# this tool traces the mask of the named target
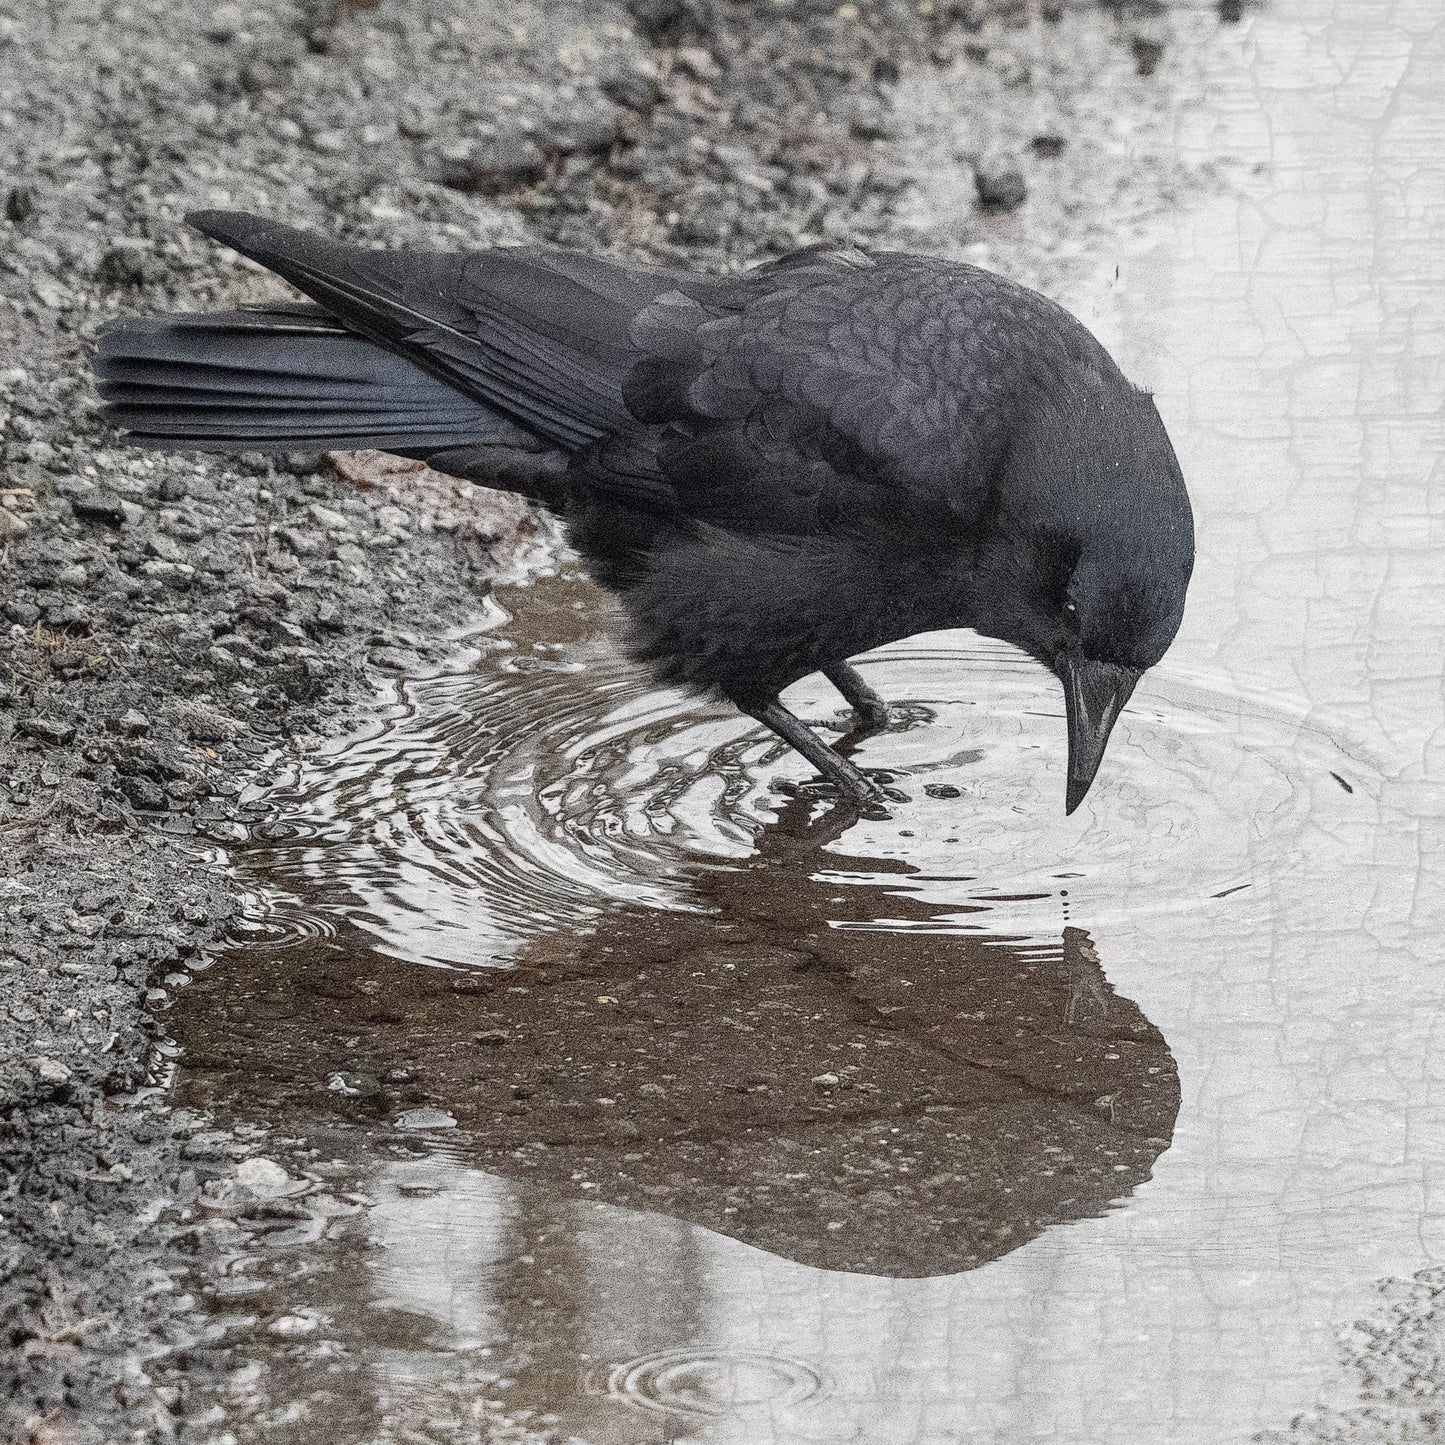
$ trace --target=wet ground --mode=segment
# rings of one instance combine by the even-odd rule
[[[635,0],[626,6],[559,0],[384,0],[376,6],[271,0],[215,5],[205,0],[57,0],[43,7],[0,0],[0,196],[0,914],[0,1436],[49,1445],[254,1434],[299,1410],[281,1369],[258,1369],[253,1337],[298,1329],[285,1315],[207,1317],[200,1304],[234,1287],[213,1277],[289,1209],[360,1208],[325,1190],[275,1196],[254,1216],[277,1132],[239,1119],[234,1133],[168,1103],[164,1005],[225,933],[235,905],[223,853],[275,810],[252,782],[267,757],[294,757],[374,708],[377,680],[435,666],[537,526],[516,499],[454,496],[454,485],[388,470],[378,456],[201,459],[129,452],[97,420],[88,363],[96,328],[111,317],[277,296],[277,283],[187,232],[180,218],[192,206],[240,206],[379,246],[454,247],[533,239],[715,268],[741,266],[823,238],[967,251],[1045,286],[1098,267],[1134,225],[1186,189],[1167,123],[1178,78],[1222,28],[1214,12],[1148,16],[997,0],[943,9],[894,0],[819,7],[810,0]],[[985,208],[969,168],[989,147],[988,182],[1027,198],[1020,212]],[[913,203],[940,164],[959,180],[947,209]],[[487,1438],[517,1438],[501,1399],[483,1408]]]
[[[454,1440],[503,1407],[552,1437],[601,1442],[1216,1441],[1433,1438],[1435,1265],[1444,1247],[1445,1113],[1435,1056],[1442,1007],[1441,521],[1431,490],[1441,450],[1445,35],[1430,4],[1294,4],[1247,13],[1176,120],[1185,152],[1234,154],[1255,170],[1240,194],[1198,201],[1066,299],[1155,391],[1193,486],[1202,550],[1184,634],[1136,695],[1087,806],[1063,819],[1063,720],[1051,678],[963,633],[910,640],[863,663],[901,719],[858,753],[910,795],[888,821],[853,822],[789,788],[805,770],[734,713],[649,689],[609,643],[607,604],[567,567],[500,596],[457,670],[399,684],[380,722],[280,781],[266,837],[233,855],[251,905],[236,947],[176,994],[165,1020],[183,1049],[178,1101],[270,1134],[272,1158],[210,1199],[216,1210],[276,1221],[210,1301],[218,1316],[262,1317],[272,1365],[290,1372],[294,1438]],[[819,681],[789,699],[817,721],[840,706]],[[1392,1275],[1408,1304],[1388,1316],[1376,1282]]]

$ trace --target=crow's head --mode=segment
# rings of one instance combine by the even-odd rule
[[[1143,672],[1160,660],[1179,629],[1194,556],[1192,514],[1176,458],[1152,400],[1129,387],[1108,404],[1042,418],[1020,439],[1011,456],[1010,502],[997,527],[1000,543],[989,551],[985,582],[996,598],[993,632],[1027,651],[1059,677],[1065,692],[1069,751],[1066,811],[1072,813],[1086,795],[1100,764],[1113,725]]]

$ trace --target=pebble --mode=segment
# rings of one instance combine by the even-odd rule
[[[266,1157],[253,1157],[245,1160],[236,1168],[236,1182],[260,1198],[276,1198],[303,1188],[303,1181],[293,1179],[281,1165]]]
[[[619,138],[620,121],[617,109],[609,105],[604,108],[582,109],[569,114],[566,124],[548,138],[549,146],[561,152],[589,155],[605,154]]]
[[[153,281],[163,281],[167,274],[166,269],[152,253],[147,242],[133,238],[125,238],[115,242],[106,249],[97,266],[96,277],[101,284],[118,287],[138,287]]]
[[[319,503],[312,503],[309,508],[312,517],[316,523],[330,530],[350,530],[350,521],[345,515]]]
[[[27,535],[30,529],[27,522],[4,507],[0,505],[0,542],[8,542],[17,541]]]
[[[619,105],[640,113],[648,113],[658,101],[659,92],[655,75],[638,67],[623,65],[609,71],[601,77],[601,89],[605,95]]]
[[[119,731],[127,737],[143,737],[149,733],[151,726],[151,721],[146,715],[134,708],[130,708],[120,716],[116,724]]]
[[[546,161],[542,150],[528,138],[496,138],[475,143],[449,146],[439,152],[433,167],[442,185],[465,192],[490,195],[539,181],[545,176]]]
[[[1023,175],[1017,165],[1007,160],[988,158],[975,165],[975,184],[980,203],[987,209],[1005,212],[1017,209],[1027,197],[1027,188]]]
[[[112,526],[121,526],[126,520],[125,505],[120,497],[114,493],[103,489],[96,489],[71,497],[70,503],[73,513],[82,520],[99,522]]]
[[[153,560],[142,564],[141,571],[146,577],[178,589],[188,587],[195,576],[195,568],[189,564],[157,560]]]
[[[938,799],[954,799],[962,796],[962,789],[954,785],[948,784],[932,783],[925,784],[923,790],[927,796]]]
[[[61,569],[55,576],[54,581],[56,586],[70,589],[79,589],[84,588],[89,578],[85,567],[77,563]]]
[[[267,1326],[268,1333],[284,1337],[299,1337],[311,1334],[318,1328],[319,1321],[312,1314],[290,1314],[279,1317]]]
[[[428,1130],[449,1129],[457,1127],[457,1121],[454,1116],[443,1110],[430,1107],[420,1107],[404,1111],[396,1117],[395,1124],[397,1128],[405,1130]]]
[[[169,807],[169,799],[164,789],[152,779],[141,777],[128,777],[120,779],[119,789],[136,810],[147,812],[160,812],[167,811]]]
[[[42,714],[25,719],[20,725],[21,731],[40,742],[54,746],[62,746],[73,740],[76,734],[76,726],[72,722]]]
[[[70,1071],[64,1064],[46,1057],[40,1057],[33,1061],[36,1074],[42,1082],[53,1084],[64,1084],[69,1082],[72,1076]]]

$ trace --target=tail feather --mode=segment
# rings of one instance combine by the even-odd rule
[[[535,437],[481,401],[467,396],[402,357],[344,329],[317,307],[280,306],[230,313],[164,316],[115,324],[101,334],[95,365],[109,418],[139,444],[177,449],[278,451],[366,447],[418,455],[461,447],[494,446],[527,451],[538,447]]]

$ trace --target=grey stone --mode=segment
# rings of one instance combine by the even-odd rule
[[[433,167],[441,183],[453,189],[486,195],[492,195],[540,181],[546,173],[545,155],[535,142],[523,137],[513,138],[499,138],[447,147],[438,153]]]
[[[142,737],[149,733],[151,726],[151,720],[138,710],[130,707],[117,721],[118,730],[125,735],[131,737]]]
[[[987,158],[975,164],[975,186],[980,202],[986,209],[1005,212],[1018,208],[1027,197],[1027,186],[1021,171],[1012,161],[998,158]]]
[[[20,725],[20,730],[28,736],[40,742],[53,746],[63,746],[73,740],[77,730],[75,724],[67,720],[44,714],[37,714],[23,720]]]
[[[126,520],[125,505],[119,495],[104,489],[94,489],[71,497],[70,503],[73,513],[82,520],[98,522],[113,526],[121,526]]]
[[[152,779],[141,777],[129,777],[121,779],[119,786],[121,791],[134,808],[141,811],[152,812],[163,812],[169,809],[169,799],[164,789]]]

